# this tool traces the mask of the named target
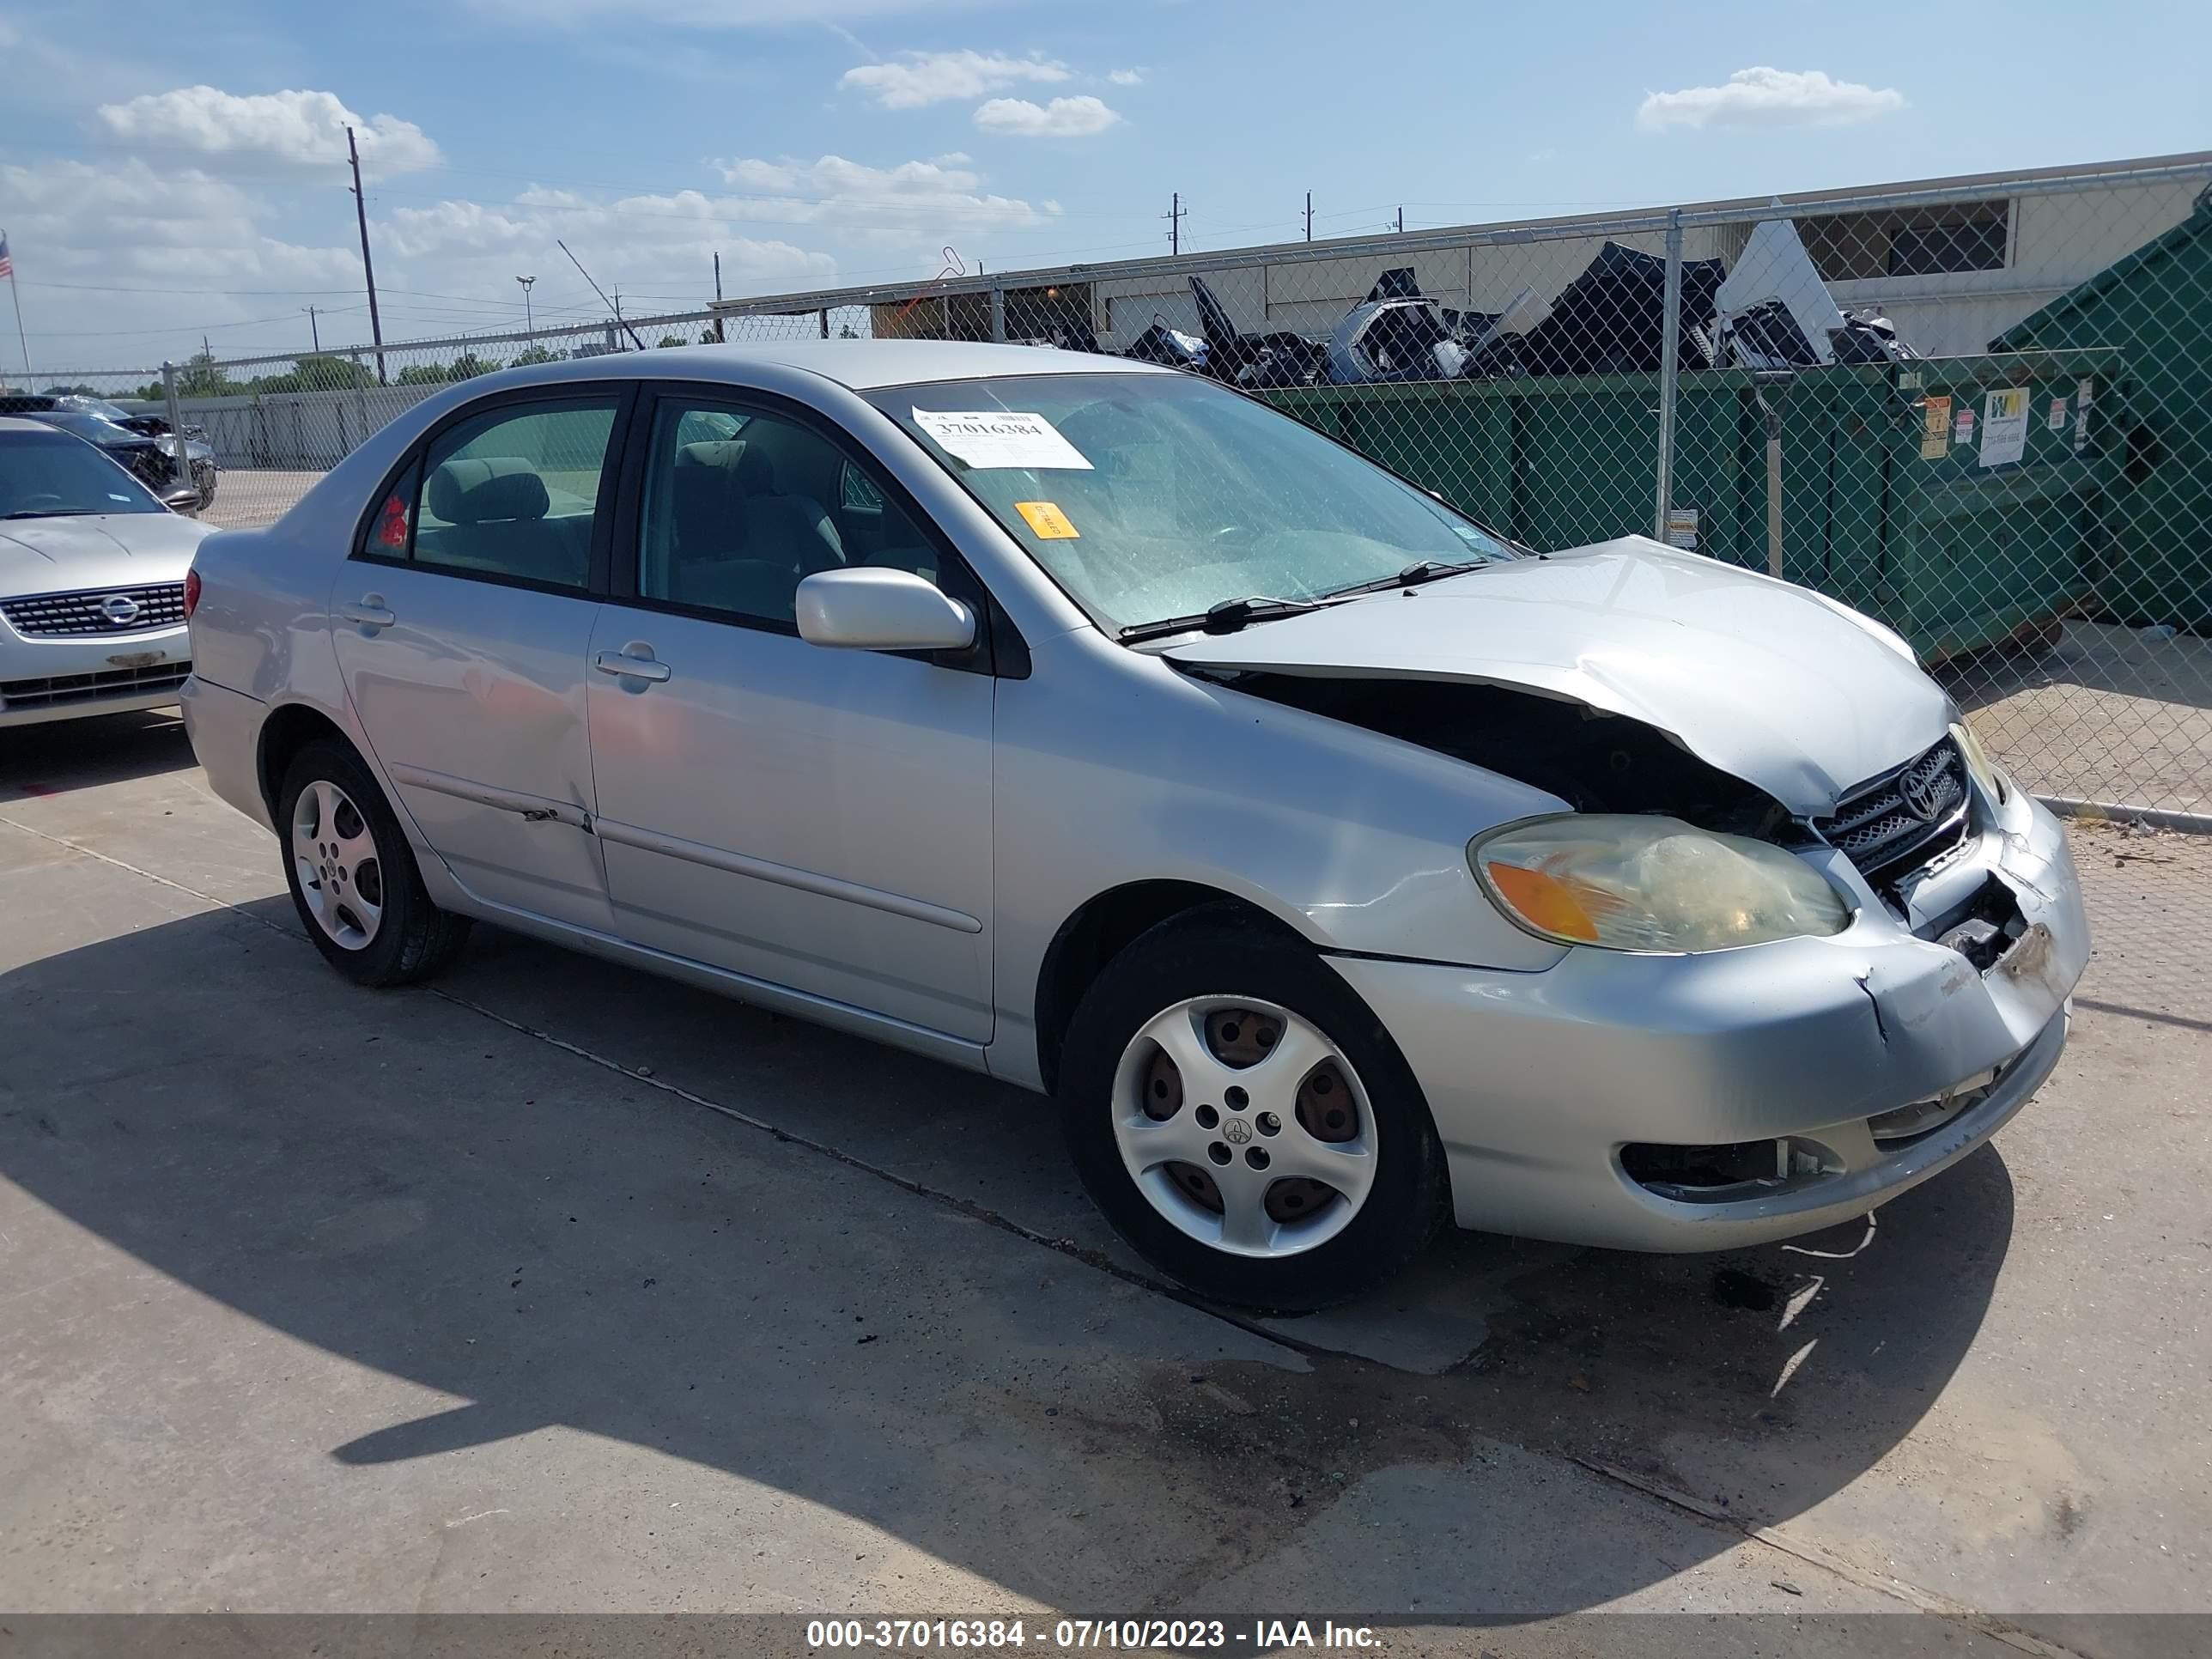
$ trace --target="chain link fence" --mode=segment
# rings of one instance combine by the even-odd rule
[[[144,410],[173,411],[210,447],[220,476],[206,516],[229,526],[269,522],[362,437],[435,389],[501,367],[683,343],[853,337],[1005,340],[1116,352],[1213,376],[1334,434],[1507,534],[1545,550],[1638,533],[1807,585],[1881,619],[1911,642],[2017,780],[2078,815],[2200,831],[2212,823],[2212,155],[2157,164],[1259,249],[733,301],[709,311],[504,336],[131,372],[55,380]]]

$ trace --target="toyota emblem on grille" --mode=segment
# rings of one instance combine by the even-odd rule
[[[1900,782],[1900,798],[1906,810],[1923,823],[1934,823],[1945,805],[1945,772],[1939,769],[1924,775],[1917,771],[1908,771]]]
[[[141,614],[141,605],[128,595],[112,594],[103,599],[100,605],[100,612],[106,620],[119,626],[127,626],[136,621]]]

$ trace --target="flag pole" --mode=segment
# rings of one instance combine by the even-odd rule
[[[25,383],[23,390],[27,392],[31,391],[32,372],[21,310],[19,286],[11,259],[9,270],[9,278],[12,305],[18,327],[19,346],[23,355]],[[7,247],[7,239],[4,228],[0,228],[0,250]]]

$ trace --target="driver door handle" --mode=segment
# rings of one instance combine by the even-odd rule
[[[650,656],[634,656],[617,652],[604,651],[596,654],[593,666],[601,673],[657,684],[670,681],[672,672],[669,665]]]

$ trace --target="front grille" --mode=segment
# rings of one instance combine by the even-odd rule
[[[0,612],[18,633],[27,637],[75,637],[137,634],[179,626],[185,620],[182,582],[88,592],[55,594],[0,601]],[[125,599],[138,609],[130,620],[118,623],[101,608],[107,601]]]
[[[181,687],[191,671],[190,662],[168,662],[137,668],[0,682],[0,713],[96,702],[107,698],[138,696]]]
[[[1878,888],[1917,869],[1958,845],[1966,835],[1968,793],[1965,764],[1954,742],[1948,737],[1926,752],[1845,798],[1833,815],[1814,821],[1820,836],[1845,854],[1871,884]]]

